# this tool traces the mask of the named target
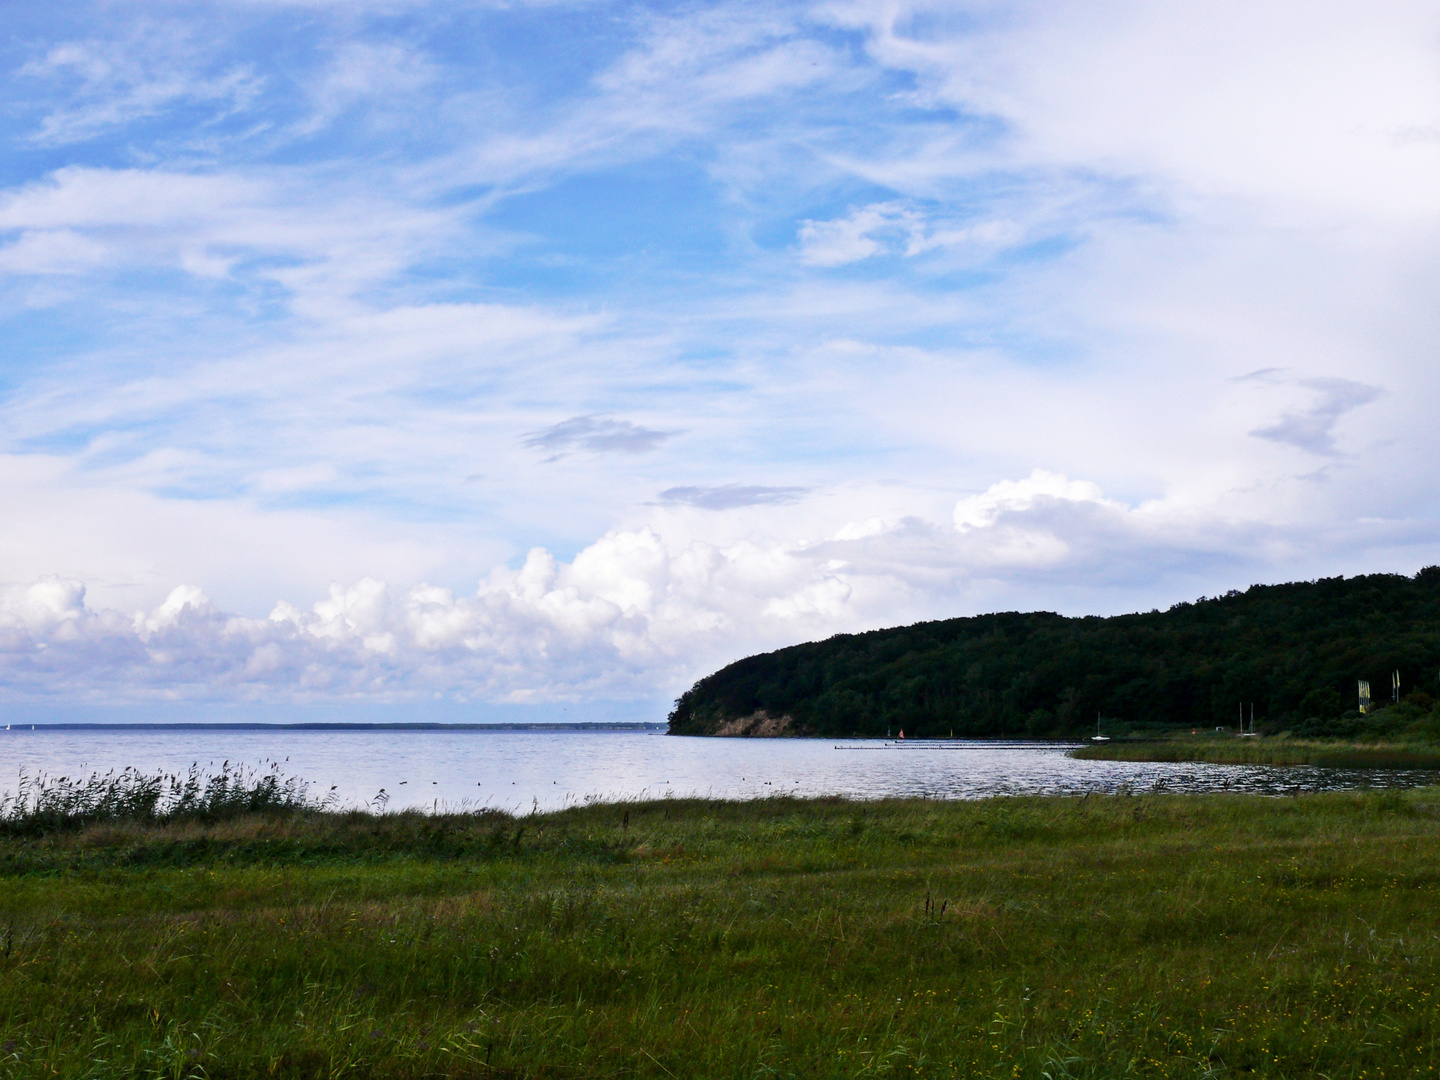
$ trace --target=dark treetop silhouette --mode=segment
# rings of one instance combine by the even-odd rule
[[[742,659],[700,680],[678,700],[668,722],[670,734],[737,734],[883,737],[903,727],[910,737],[1082,736],[1094,733],[1097,714],[1118,731],[1236,725],[1237,702],[1253,702],[1259,730],[1314,736],[1414,735],[1440,737],[1440,714],[1432,697],[1440,671],[1440,567],[1428,567],[1412,577],[1382,574],[1250,588],[1157,611],[1122,616],[1069,618],[1051,613],[998,613],[834,637]],[[1356,711],[1357,679],[1385,688],[1399,670],[1402,700],[1363,716]]]

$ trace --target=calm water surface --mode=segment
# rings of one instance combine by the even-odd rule
[[[14,793],[20,773],[70,777],[133,767],[149,773],[185,771],[193,762],[208,770],[228,761],[266,770],[274,761],[284,774],[310,780],[317,795],[332,790],[343,806],[373,805],[378,796],[389,807],[453,808],[496,807],[511,811],[548,810],[587,801],[690,796],[743,799],[775,795],[971,799],[1002,795],[1113,793],[1121,790],[1195,792],[1227,790],[1278,795],[1301,790],[1418,786],[1435,782],[1433,772],[1078,761],[1065,756],[1072,743],[774,740],[706,739],[631,732],[338,731],[310,730],[48,731],[0,730],[0,791]]]

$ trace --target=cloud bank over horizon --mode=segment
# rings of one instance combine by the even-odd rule
[[[153,610],[128,613],[87,605],[84,583],[55,576],[0,591],[0,654],[13,700],[234,701],[273,703],[366,699],[402,703],[431,698],[514,704],[653,697],[746,653],[840,632],[863,630],[889,618],[945,617],[951,596],[1015,596],[1027,583],[1034,598],[1064,593],[1066,580],[1080,577],[1099,596],[1147,585],[1157,565],[1226,558],[1239,566],[1257,546],[1298,544],[1300,537],[1243,527],[1197,540],[1191,524],[1157,503],[1132,508],[1110,499],[1094,484],[1037,469],[1019,481],[1002,481],[955,504],[953,527],[915,519],[854,521],[823,541],[715,544],[694,540],[672,551],[650,527],[608,534],[563,564],[544,548],[531,549],[518,569],[496,568],[470,597],[424,583],[401,589],[371,577],[330,589],[306,611],[282,600],[262,619],[221,612],[198,585],[179,585]],[[1142,567],[1126,565],[1139,551],[1148,555]]]
[[[671,697],[716,666],[761,648],[920,619],[1033,607],[1075,614],[1143,610],[1258,582],[1417,568],[1440,561],[1439,313],[1432,300],[1440,256],[1440,10],[1420,2],[1215,4],[834,2],[479,6],[400,0],[383,6],[213,2],[25,9],[0,51],[0,345],[0,701],[479,701],[520,703]]]

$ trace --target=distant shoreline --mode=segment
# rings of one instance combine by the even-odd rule
[[[1340,740],[1293,740],[1283,736],[1266,738],[1217,740],[1204,735],[1198,740],[1180,737],[1138,741],[1115,741],[1082,745],[1069,753],[1078,760],[1175,763],[1179,762],[1242,765],[1299,766],[1360,769],[1417,769],[1440,770],[1440,746],[1423,742],[1384,742],[1362,743]]]
[[[451,723],[425,722],[307,722],[291,723],[235,722],[110,723],[96,722],[48,723],[8,723],[3,730],[28,732],[137,730],[158,731],[203,730],[268,730],[385,731],[391,730],[509,732],[664,732],[668,726],[663,722]]]

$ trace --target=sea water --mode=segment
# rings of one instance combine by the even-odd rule
[[[673,737],[658,731],[564,731],[448,729],[45,729],[0,731],[0,792],[14,793],[20,774],[75,778],[132,767],[146,773],[184,773],[192,764],[211,772],[226,764],[302,778],[315,796],[330,796],[338,806],[453,810],[491,807],[524,814],[588,802],[699,796],[726,799],[832,796],[860,799],[895,797],[962,799],[1020,795],[1071,795],[1153,791],[1192,792],[1234,791],[1276,795],[1360,787],[1406,787],[1434,783],[1435,774],[1417,770],[1339,770],[1305,767],[1080,761],[1066,755],[1075,743],[979,741],[752,739]]]

